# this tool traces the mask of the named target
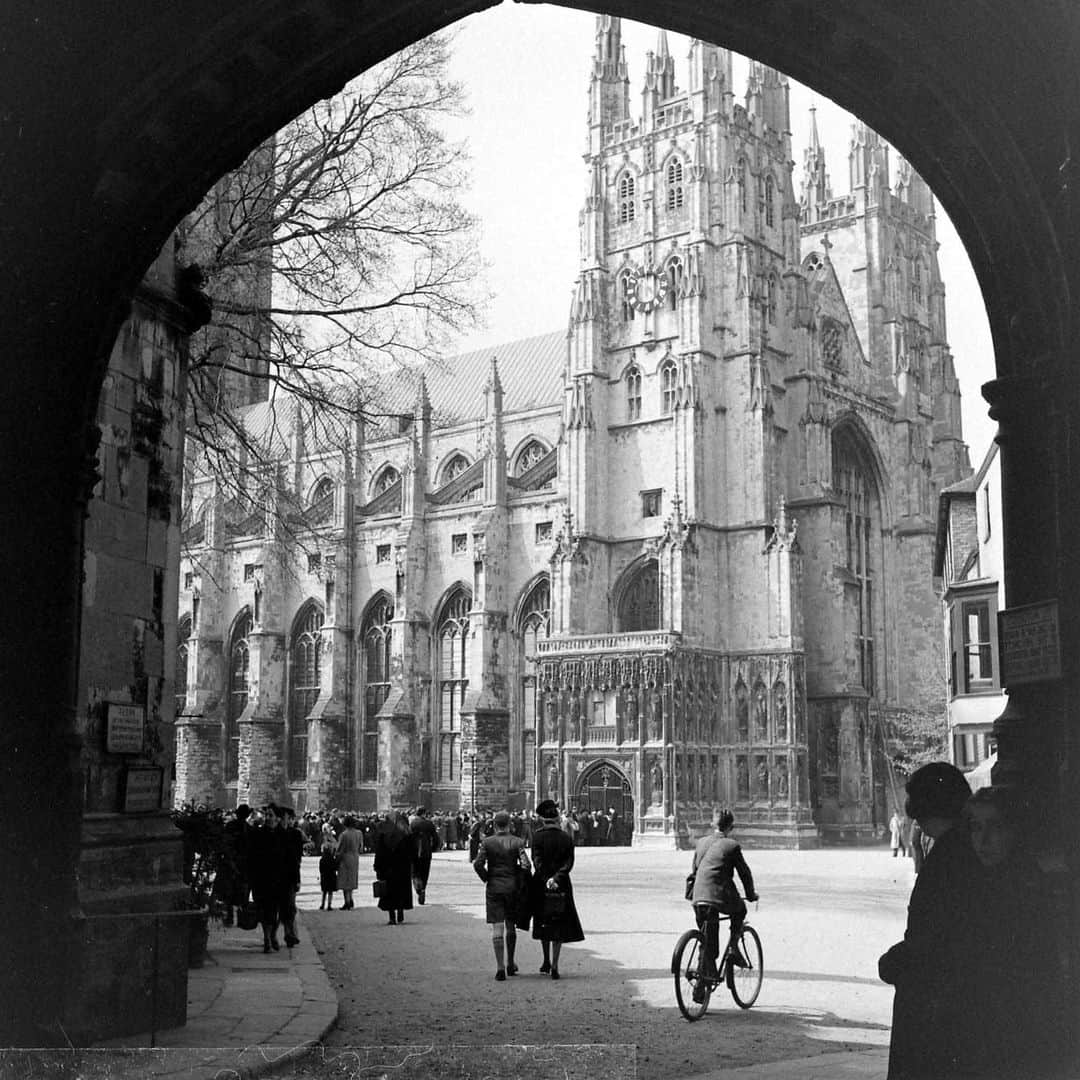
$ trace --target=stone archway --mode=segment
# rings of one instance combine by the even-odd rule
[[[213,182],[300,110],[339,89],[350,77],[411,41],[491,5],[491,0],[389,0],[373,9],[349,0],[241,0],[225,8],[208,0],[181,0],[140,13],[138,23],[98,7],[16,0],[0,16],[0,32],[9,46],[0,112],[0,135],[7,150],[0,163],[0,229],[6,274],[0,303],[8,393],[0,397],[0,439],[7,467],[0,532],[9,566],[8,609],[35,616],[6,622],[0,736],[5,846],[0,858],[11,875],[0,919],[24,929],[4,973],[3,998],[20,1004],[2,1030],[4,1044],[37,1038],[36,1017],[51,1015],[69,963],[59,931],[73,905],[80,814],[79,735],[75,720],[84,509],[94,482],[94,414],[108,355],[138,283],[173,229]],[[965,0],[914,0],[900,7],[885,0],[784,0],[766,5],[721,0],[707,7],[684,0],[609,0],[607,11],[725,44],[782,69],[860,115],[895,144],[931,184],[966,244],[986,299],[1000,378],[985,389],[1001,427],[1007,587],[1012,605],[1080,593],[1080,566],[1071,555],[1071,525],[1080,518],[1080,432],[1075,298],[1080,292],[1080,191],[1071,147],[1080,146],[1080,111],[1061,106],[1080,99],[1080,48],[1070,10],[1053,0],[1005,0],[975,9]],[[1075,897],[1080,868],[1079,735],[1071,713],[1080,697],[1080,619],[1067,610],[1060,632],[1065,677],[1057,684],[1018,687],[1000,731],[1001,774],[1037,789],[1046,825],[1062,839]],[[54,841],[31,854],[26,838],[38,835],[45,819]],[[1080,920],[1074,919],[1072,953],[1080,962]],[[51,882],[49,903],[37,903],[41,880]]]
[[[632,842],[635,817],[635,802],[631,781],[619,767],[608,761],[600,761],[588,767],[577,782],[570,804],[580,812],[599,812],[604,833],[600,835],[593,831],[591,842],[596,846],[629,846]]]

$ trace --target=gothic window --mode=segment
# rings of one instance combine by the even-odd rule
[[[912,272],[911,292],[912,300],[916,305],[923,305],[923,272],[921,260],[917,258],[913,261]]]
[[[250,658],[248,636],[253,628],[250,610],[245,608],[234,624],[229,646],[229,690],[226,714],[225,763],[225,781],[232,784],[238,779],[240,737],[238,725],[239,718],[247,706],[250,687]]]
[[[322,477],[313,488],[309,502],[309,506],[317,506],[322,500],[333,497],[334,491],[334,483],[331,477]]]
[[[618,632],[626,633],[660,629],[660,586],[658,565],[655,560],[650,560],[637,569],[622,591],[618,607]]]
[[[738,207],[741,214],[747,213],[747,167],[745,161],[740,161],[736,168],[738,191]]]
[[[763,190],[765,223],[769,228],[775,225],[775,182],[771,173],[766,175]]]
[[[831,370],[838,371],[843,370],[843,329],[835,320],[824,318],[821,324],[821,352],[824,365]]]
[[[293,780],[305,780],[307,775],[307,719],[319,696],[321,677],[322,629],[324,614],[317,604],[309,603],[300,612],[294,624],[289,660],[289,728],[287,750],[288,779]]]
[[[550,585],[546,576],[535,584],[522,607],[519,625],[520,658],[522,675],[521,686],[522,749],[521,774],[522,783],[535,784],[536,773],[535,750],[542,702],[537,659],[538,642],[548,636],[550,621]]]
[[[180,716],[185,711],[187,694],[188,674],[189,641],[192,631],[192,619],[191,615],[185,615],[179,622],[177,630],[177,643],[176,666],[174,682],[175,706],[175,716]]]
[[[397,483],[400,478],[400,473],[392,466],[386,465],[378,475],[373,486],[373,496],[377,497],[388,490]]]
[[[777,324],[779,283],[775,275],[771,274],[767,277],[766,292],[766,305],[768,322],[771,326]]]
[[[673,413],[675,408],[677,392],[677,370],[675,362],[670,358],[661,366],[660,373],[661,395],[661,414],[668,415]]]
[[[514,476],[521,476],[541,461],[548,452],[538,440],[533,439],[528,442],[518,455],[514,469]]]
[[[673,311],[677,309],[678,300],[681,295],[683,286],[683,267],[682,260],[674,255],[667,263],[666,271],[667,283],[666,296],[668,307]]]
[[[464,589],[458,588],[445,604],[437,626],[438,724],[438,774],[440,783],[460,782],[461,766],[461,706],[468,683],[468,641],[470,596]]]
[[[635,181],[633,175],[625,171],[618,180],[618,219],[620,224],[629,223],[635,219]]]
[[[372,782],[378,780],[378,714],[390,691],[390,670],[392,637],[393,601],[383,593],[369,608],[364,620],[361,635],[363,655],[364,711],[360,756],[360,776],[363,781]]]
[[[446,485],[466,470],[470,466],[468,460],[462,453],[454,453],[442,468],[441,486]]]
[[[824,264],[820,253],[816,252],[812,252],[806,258],[804,262],[804,269],[809,274],[815,273],[823,268]]]
[[[681,209],[684,204],[684,173],[682,161],[677,157],[673,157],[668,163],[666,172],[667,190],[667,209],[671,211]]]
[[[857,683],[870,693],[874,694],[874,627],[875,615],[873,589],[875,573],[875,552],[874,541],[879,515],[876,484],[864,456],[849,430],[841,427],[833,437],[833,486],[844,507],[844,549],[845,565],[849,575],[845,596],[850,604],[849,613],[853,635]]]
[[[627,269],[618,277],[619,284],[618,288],[622,319],[623,323],[633,321],[635,312],[635,282],[633,272]]]
[[[641,418],[642,387],[642,378],[640,369],[635,365],[629,369],[626,376],[627,388],[626,392],[627,408],[627,419],[633,421]]]

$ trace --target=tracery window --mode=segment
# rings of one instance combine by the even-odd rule
[[[360,777],[365,783],[378,780],[378,715],[391,689],[390,672],[394,604],[388,595],[382,593],[368,608],[361,631],[364,697],[363,727],[360,748]]]
[[[442,484],[445,485],[453,480],[467,469],[469,468],[469,463],[466,457],[460,453],[456,453],[445,464],[442,471]]]
[[[329,496],[332,497],[334,490],[334,483],[331,477],[326,476],[320,479],[314,488],[311,495],[310,504],[314,506]]]
[[[627,408],[627,419],[633,421],[641,418],[642,389],[642,377],[640,369],[635,365],[629,369],[626,376],[627,388],[626,394]]]
[[[683,284],[683,263],[679,257],[673,256],[667,263],[666,271],[667,281],[666,298],[668,306],[672,311],[677,309],[678,300],[682,292]]]
[[[387,465],[379,474],[375,482],[373,489],[373,495],[377,496],[382,494],[388,490],[397,483],[400,478],[400,474],[393,466]]]
[[[738,200],[739,212],[744,215],[747,211],[747,167],[745,161],[740,161],[736,167],[738,191]]]
[[[667,359],[661,367],[660,372],[661,394],[661,411],[663,415],[669,415],[674,412],[677,394],[677,369],[673,360]]]
[[[844,337],[843,330],[839,323],[831,319],[823,319],[821,326],[821,352],[823,363],[827,368],[837,371],[843,370],[843,355]]]
[[[238,725],[239,718],[247,707],[250,688],[250,657],[248,637],[252,629],[252,619],[250,610],[245,608],[234,624],[229,646],[229,675],[225,738],[225,766],[224,775],[227,783],[235,783],[238,777],[240,736]]]
[[[841,428],[833,437],[833,485],[844,506],[844,536],[846,567],[851,576],[853,594],[849,593],[857,679],[859,684],[870,694],[874,694],[874,624],[875,618],[873,588],[875,573],[875,522],[879,516],[876,484],[860,449],[849,432]]]
[[[445,604],[437,628],[438,717],[438,772],[440,783],[460,782],[461,770],[461,707],[468,684],[468,643],[470,595],[460,587]]]
[[[636,188],[634,176],[629,172],[624,172],[618,182],[618,219],[620,224],[630,223],[635,217],[635,200]]]
[[[528,442],[518,455],[514,471],[514,476],[521,476],[541,461],[546,456],[547,451],[539,441],[534,439]]]
[[[667,209],[670,211],[682,208],[684,204],[684,173],[682,161],[677,157],[673,157],[668,163],[666,172],[667,190]]]
[[[546,577],[535,583],[522,608],[519,629],[522,677],[521,682],[521,780],[527,784],[535,783],[536,775],[535,751],[542,701],[536,657],[538,642],[548,637],[550,622],[550,584]]]
[[[765,176],[763,198],[764,196],[764,213],[766,226],[773,227],[775,223],[775,182],[771,173]]]
[[[321,680],[322,636],[321,630],[324,620],[324,612],[316,603],[309,603],[299,613],[293,627],[289,661],[289,701],[287,771],[290,780],[305,780],[307,775],[307,719],[319,696]]]
[[[175,709],[175,716],[179,717],[185,712],[187,695],[188,675],[189,641],[192,631],[192,615],[185,615],[179,622],[177,630],[177,643],[176,666],[174,681]]]
[[[923,301],[923,275],[921,259],[917,258],[913,261],[912,274],[911,293],[913,302],[918,305],[922,305]]]
[[[658,563],[654,560],[649,560],[639,567],[627,583],[620,596],[618,610],[618,633],[628,633],[660,629],[660,585]]]

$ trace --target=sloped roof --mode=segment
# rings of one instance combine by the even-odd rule
[[[489,378],[492,358],[496,359],[503,395],[503,412],[510,413],[559,404],[561,400],[567,345],[566,330],[555,332],[501,344],[447,358],[444,362],[429,365],[410,373],[398,373],[380,380],[372,395],[382,412],[413,414],[421,370],[425,378],[435,427],[447,427],[484,417],[484,388]]]

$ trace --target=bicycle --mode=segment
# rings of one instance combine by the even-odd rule
[[[744,921],[737,943],[748,966],[737,965],[732,961],[730,936],[716,967],[716,974],[711,977],[702,974],[701,967],[705,957],[706,939],[703,928],[694,928],[683,933],[676,944],[672,957],[671,968],[674,977],[676,998],[680,1011],[689,1022],[700,1019],[706,1012],[713,991],[725,982],[736,1004],[743,1009],[748,1009],[757,1001],[763,978],[763,957],[760,939],[755,929]],[[731,918],[713,910],[709,917],[722,921]]]

